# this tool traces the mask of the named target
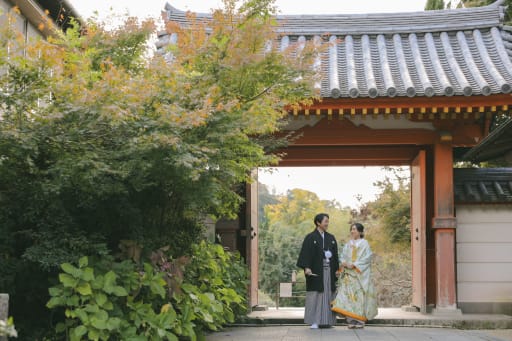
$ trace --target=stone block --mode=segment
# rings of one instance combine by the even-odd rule
[[[8,294],[0,293],[0,319],[3,320],[7,320],[8,316],[8,308],[9,296]]]

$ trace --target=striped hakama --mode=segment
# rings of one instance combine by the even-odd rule
[[[324,259],[323,266],[323,280],[324,292],[310,291],[306,291],[305,310],[304,322],[309,325],[316,324],[323,326],[333,326],[336,322],[336,315],[331,310],[331,302],[335,296],[335,292],[330,291],[331,285],[330,264]]]

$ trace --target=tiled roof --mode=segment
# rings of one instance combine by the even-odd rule
[[[470,203],[512,203],[512,168],[471,168],[467,169],[454,169],[454,192],[455,202],[459,204]]]
[[[44,10],[48,11],[48,14],[56,24],[65,29],[71,27],[71,20],[75,19],[81,24],[85,22],[81,17],[69,0],[61,0],[57,1],[53,0],[35,0]]]
[[[461,159],[476,162],[480,162],[494,159],[503,156],[508,153],[512,152],[512,118],[509,118],[509,120],[503,123],[494,130],[487,136],[476,146],[469,150]]]
[[[408,13],[335,15],[282,15],[277,17],[280,37],[277,45],[280,49],[305,40],[322,41],[329,45],[317,60],[322,72],[321,95],[325,98],[387,97],[404,96],[412,97],[419,96],[488,95],[512,92],[512,28],[502,26],[504,14],[503,0],[499,1],[486,7]],[[186,13],[166,4],[167,19],[187,26]],[[178,36],[163,32],[156,46],[161,50],[165,45],[175,42]],[[196,17],[206,20],[212,19],[209,14],[199,13]]]

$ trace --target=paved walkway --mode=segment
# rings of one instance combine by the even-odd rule
[[[380,326],[385,327],[392,326],[413,327],[411,326],[440,327],[447,327],[465,329],[512,329],[512,316],[499,314],[422,314],[418,312],[406,312],[399,308],[379,308],[378,313],[375,319],[369,322],[373,326]],[[281,308],[279,309],[271,308],[265,311],[253,311],[248,316],[249,319],[248,324],[271,325],[303,325],[304,308],[296,308]],[[340,324],[344,320],[338,320]]]
[[[341,340],[352,341],[366,340],[371,341],[477,341],[508,341],[512,340],[512,329],[500,330],[462,330],[443,328],[405,327],[386,327],[368,326],[362,330],[351,330],[344,326],[339,326],[329,329],[310,330],[307,326],[273,326],[271,327],[238,327],[228,328],[223,331],[212,334],[206,337],[206,341],[215,341],[219,340],[226,341],[246,341],[261,340],[284,341],[337,341]]]

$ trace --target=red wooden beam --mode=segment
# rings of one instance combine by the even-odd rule
[[[331,146],[291,146],[283,150],[284,156],[278,166],[373,166],[396,165],[408,165],[417,153],[419,148],[415,146],[383,146],[365,146],[353,147]]]
[[[349,120],[329,120],[324,118],[313,126],[306,126],[297,130],[296,133],[298,137],[292,144],[296,146],[330,146],[385,145],[431,145],[440,141],[442,134],[447,134],[453,146],[471,146],[475,145],[483,138],[481,125],[471,122],[464,123],[455,121],[442,124],[432,124],[436,129],[443,130],[443,132],[426,129],[372,129],[362,124],[357,126]]]

